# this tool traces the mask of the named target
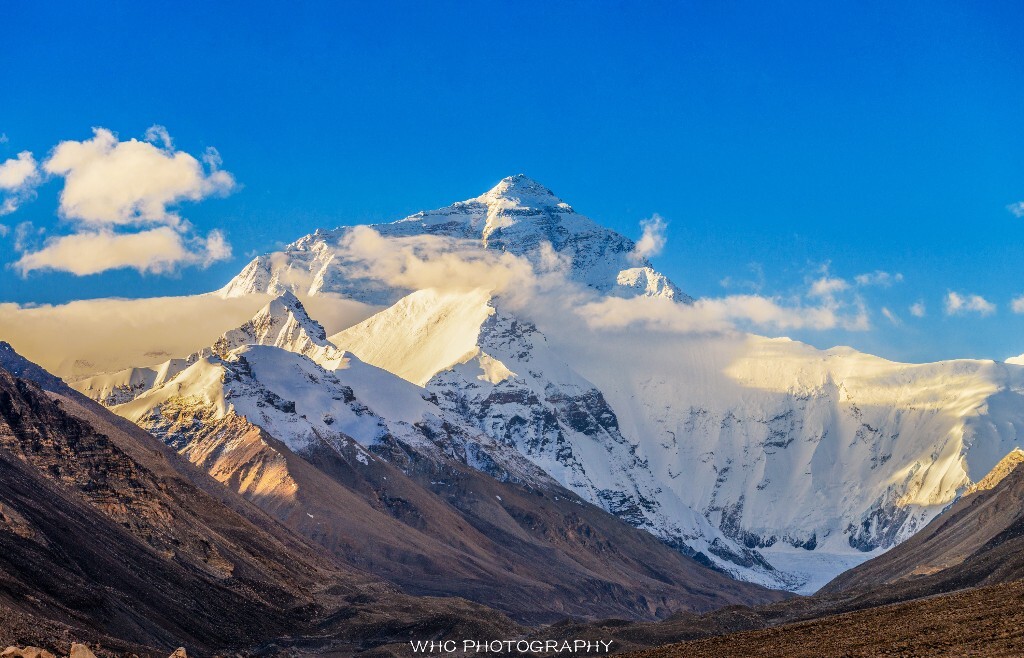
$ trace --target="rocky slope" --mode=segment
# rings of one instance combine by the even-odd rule
[[[721,656],[826,658],[897,656],[908,658],[958,657],[963,656],[993,657],[1018,656],[1024,650],[1024,584],[1018,581],[1006,584],[966,590],[941,596],[869,609],[780,626],[673,644],[642,652],[622,654],[631,658],[717,658]]]
[[[470,425],[426,390],[324,343],[315,354],[330,354],[328,370],[298,351],[305,341],[285,344],[240,344],[226,353],[223,346],[235,344],[222,338],[212,348],[182,360],[192,365],[149,389],[124,386],[135,377],[131,371],[74,383],[84,393],[106,401],[135,396],[110,409],[143,427],[216,478],[298,532],[328,549],[337,559],[390,580],[413,594],[459,595],[494,606],[525,622],[553,621],[566,615],[659,618],[680,610],[705,610],[731,603],[775,600],[781,595],[738,582],[697,562],[567,491],[516,449]],[[305,313],[297,322],[295,306],[276,300],[242,328],[224,335],[269,343],[249,326],[304,326],[310,336],[323,332]]]
[[[1016,655],[1024,650],[1024,633],[1020,632],[1018,608],[1024,599],[1024,538],[1024,468],[1019,468],[1024,456],[1017,450],[1001,461],[973,492],[967,494],[906,542],[836,578],[816,595],[753,608],[736,606],[701,615],[683,613],[657,623],[599,622],[583,626],[565,624],[540,633],[543,638],[600,635],[615,639],[619,651],[667,645],[642,656],[734,655],[940,655]]]
[[[72,640],[101,644],[106,652],[163,655],[182,643],[202,654],[225,649],[247,651],[280,643],[351,651],[403,642],[413,628],[429,637],[474,632],[509,634],[519,629],[500,614],[458,599],[409,598],[364,573],[340,565],[245,501],[187,463],[156,439],[77,394],[47,391],[0,368],[0,553],[0,644],[36,645],[57,653],[66,653]],[[32,371],[6,346],[2,361],[23,373]]]

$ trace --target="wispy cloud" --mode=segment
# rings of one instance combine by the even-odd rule
[[[973,294],[961,294],[953,291],[949,291],[945,299],[945,311],[947,315],[961,315],[972,313],[984,316],[990,315],[994,313],[996,309],[995,305],[979,295]]]
[[[909,311],[913,316],[918,318],[922,318],[926,316],[926,308],[925,304],[921,299],[913,304],[909,307]]]
[[[730,276],[723,277],[719,282],[722,287],[727,289],[738,288],[748,289],[758,294],[765,287],[766,281],[763,265],[758,262],[751,262],[746,266],[753,278],[737,278]]]
[[[889,320],[892,325],[897,326],[902,326],[902,321],[896,314],[886,307],[882,307],[881,312],[884,317]]]
[[[1011,309],[1013,313],[1018,314],[1024,314],[1024,294],[1015,298],[1011,302]]]
[[[1020,201],[1007,206],[1007,210],[1012,213],[1015,217],[1024,218],[1024,201]]]
[[[667,242],[666,232],[668,223],[659,214],[655,213],[651,217],[640,222],[642,234],[635,247],[633,254],[634,258],[639,261],[659,255]]]
[[[39,228],[38,230],[31,221],[23,221],[16,225],[14,231],[14,245],[15,250],[21,252],[27,249],[45,233],[45,229]]]
[[[854,277],[856,284],[863,287],[870,286],[889,287],[895,283],[902,282],[904,276],[900,273],[892,273],[880,270],[876,270],[873,272],[861,274]]]
[[[811,297],[824,298],[832,298],[835,294],[850,289],[850,284],[844,279],[830,276],[826,275],[813,281],[808,292]]]

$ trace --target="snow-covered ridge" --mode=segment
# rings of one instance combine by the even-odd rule
[[[227,331],[214,345],[184,358],[172,359],[155,369],[137,368],[74,382],[73,387],[171,443],[184,447],[197,425],[213,425],[235,417],[259,427],[300,455],[314,449],[349,448],[353,439],[367,450],[382,442],[398,442],[429,457],[455,456],[498,477],[543,484],[548,481],[544,474],[516,452],[505,447],[438,407],[425,389],[339,350],[293,294],[285,291],[240,327]],[[373,454],[362,452],[368,460]]]

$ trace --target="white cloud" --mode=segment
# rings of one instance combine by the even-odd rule
[[[947,315],[962,315],[968,313],[975,313],[984,316],[990,315],[996,311],[995,305],[976,294],[970,294],[962,295],[956,292],[951,291],[946,295],[945,306],[945,311]]]
[[[844,291],[850,287],[848,282],[842,278],[830,277],[826,275],[812,282],[808,295],[812,297],[823,298],[832,298],[836,293]]]
[[[667,241],[666,233],[667,223],[659,214],[655,213],[651,217],[640,222],[642,234],[636,245],[632,255],[638,261],[659,255],[663,249]]]
[[[509,299],[529,294],[536,286],[539,279],[530,261],[507,252],[482,248],[477,241],[463,240],[437,236],[384,237],[369,227],[356,226],[347,234],[337,249],[342,259],[351,263],[350,275],[383,281],[390,286],[412,290],[429,288],[452,289],[486,288],[497,294],[505,294]],[[555,259],[548,264],[550,270],[562,261]]]
[[[885,271],[875,270],[874,272],[866,273],[855,276],[854,280],[858,286],[871,286],[890,287],[892,284],[902,282],[904,276],[900,273],[893,274]]]
[[[193,239],[190,245],[175,228],[165,226],[133,233],[118,234],[106,229],[95,231],[91,230],[49,239],[41,250],[24,254],[13,266],[24,275],[37,270],[64,271],[80,276],[95,274],[113,269],[130,268],[143,273],[167,273],[182,265],[197,265],[206,266],[229,257],[231,252],[219,231],[214,231],[204,239]]]
[[[923,301],[919,300],[913,304],[909,307],[909,311],[912,315],[916,317],[921,318],[925,317],[926,313],[926,307]]]
[[[13,266],[24,275],[37,270],[62,271],[82,276],[113,269],[130,268],[143,273],[168,273],[182,266],[206,266],[231,257],[231,248],[222,232],[214,229],[205,238],[195,233],[192,226],[171,208],[184,201],[198,201],[216,194],[227,194],[236,187],[233,175],[220,169],[221,159],[215,150],[208,150],[201,161],[183,151],[175,150],[171,136],[163,126],[156,125],[147,130],[144,141],[133,139],[121,142],[115,133],[104,128],[93,128],[94,137],[81,141],[68,140],[58,144],[41,167],[46,173],[65,178],[59,208],[61,216],[74,224],[75,233],[48,239],[39,251],[27,244],[28,231],[19,232],[15,246],[23,255]]]
[[[17,190],[22,187],[34,177],[38,177],[37,164],[31,152],[23,151],[15,158],[8,159],[0,165],[0,189],[7,191]]]
[[[1011,302],[1011,308],[1012,312],[1016,314],[1020,314],[1024,313],[1024,294],[1015,298]]]
[[[12,213],[25,202],[33,197],[35,193],[35,189],[41,181],[37,163],[31,152],[23,151],[15,158],[10,158],[0,164],[0,190],[4,193],[0,198],[0,216]]]
[[[0,133],[0,144],[4,144],[8,143],[9,139],[6,133]]]
[[[10,230],[8,226],[1,224],[0,225],[0,238],[6,237],[8,234]]]
[[[1012,213],[1015,217],[1024,218],[1024,201],[1011,204],[1007,206],[1007,210]]]
[[[231,258],[232,254],[232,248],[227,242],[225,237],[222,231],[214,229],[205,237],[203,248],[201,252],[203,258],[202,265],[207,267],[216,262],[227,260]]]
[[[86,226],[161,224],[171,226],[178,226],[182,220],[167,207],[185,201],[197,201],[215,194],[226,194],[236,186],[231,174],[209,165],[206,169],[193,155],[172,149],[170,137],[162,127],[155,126],[147,132],[147,137],[162,140],[164,147],[134,139],[120,141],[112,131],[102,128],[94,128],[94,137],[90,140],[61,142],[42,166],[47,173],[65,177],[65,183],[60,199],[60,213],[66,218],[75,220]]]

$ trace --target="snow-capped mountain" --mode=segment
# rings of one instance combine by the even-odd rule
[[[398,441],[429,454],[458,455],[462,462],[483,468],[495,477],[543,484],[547,476],[523,457],[479,431],[470,430],[431,401],[425,390],[340,350],[326,339],[324,328],[307,314],[300,301],[287,290],[264,307],[249,321],[224,333],[211,347],[183,358],[172,359],[155,368],[138,368],[81,380],[73,384],[80,392],[109,406],[113,411],[174,444],[188,441],[188,431],[197,424],[212,425],[240,416],[280,440],[300,455],[315,447],[349,447],[351,438],[366,449],[384,441]],[[362,461],[372,458],[372,453],[357,448]]]
[[[233,411],[264,425],[298,451],[315,438],[345,433],[367,447],[385,433],[437,450],[470,441],[508,472],[542,474],[635,526],[742,579],[809,592],[841,571],[911,536],[1020,443],[1024,417],[1024,366],[960,360],[922,365],[897,364],[843,347],[821,351],[797,342],[754,336],[592,328],[571,312],[578,298],[624,297],[659,305],[693,301],[637,254],[636,243],[582,216],[535,181],[516,175],[475,199],[374,227],[373,249],[353,249],[366,226],[314,232],[277,253],[256,258],[219,293],[226,298],[262,292],[282,295],[276,306],[192,357],[81,381],[75,386],[156,431],[168,417],[208,423],[217,418],[167,412],[191,396],[220,418]],[[466,260],[469,249],[520,259],[536,272],[558,272],[565,284],[532,304],[474,281],[409,289],[410,278],[372,267],[372,260],[406,249],[416,262]],[[327,339],[290,293],[313,297],[327,292],[387,308]],[[395,389],[410,385],[408,396],[358,391],[361,368]],[[348,411],[327,412],[346,398],[345,386],[356,394]]]
[[[524,257],[538,267],[547,267],[552,256],[565,259],[570,269],[568,278],[604,293],[626,296],[644,295],[669,297],[684,302],[693,301],[663,275],[655,271],[648,260],[636,252],[636,243],[580,214],[545,187],[521,174],[506,178],[484,195],[437,210],[420,212],[397,222],[370,226],[385,238],[404,238],[414,236],[436,236],[462,241]],[[360,301],[375,304],[390,304],[412,291],[382,281],[365,273],[360,259],[343,247],[354,227],[343,227],[328,231],[319,230],[292,243],[285,250],[255,258],[219,292],[229,298],[259,292],[278,294],[286,290],[305,295],[332,292]]]

